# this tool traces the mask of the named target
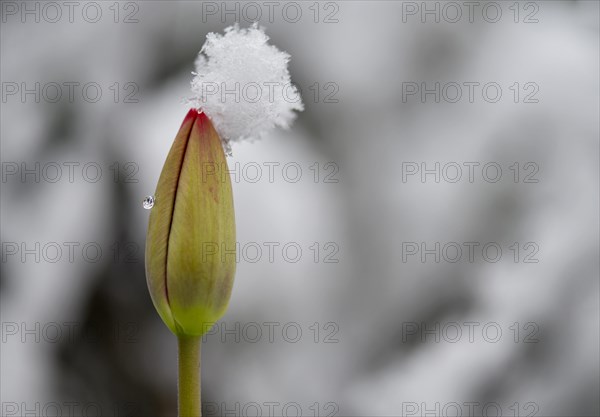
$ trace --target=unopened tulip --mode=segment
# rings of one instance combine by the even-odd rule
[[[231,293],[236,265],[235,223],[231,183],[224,150],[230,151],[230,144],[249,138],[259,138],[274,127],[287,128],[303,106],[297,90],[291,83],[288,65],[291,56],[268,44],[269,38],[257,24],[242,30],[237,24],[226,29],[223,35],[210,33],[197,59],[190,103],[193,107],[184,120],[164,164],[154,197],[144,200],[144,208],[151,208],[146,245],[146,276],[152,300],[159,314],[171,331],[177,335],[179,348],[178,413],[180,417],[199,417],[201,413],[200,386],[200,362],[201,336],[225,313]]]
[[[172,332],[179,336],[200,336],[225,313],[231,293],[235,271],[235,226],[233,200],[230,178],[226,169],[218,175],[212,175],[227,165],[221,139],[206,115],[192,109],[185,118],[171,148],[161,173],[154,197],[154,205],[150,214],[146,246],[146,277],[152,300],[160,316]]]

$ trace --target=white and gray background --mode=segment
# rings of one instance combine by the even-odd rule
[[[1,415],[170,416],[176,415],[176,342],[153,309],[145,284],[143,252],[148,215],[140,201],[154,190],[164,160],[185,113],[194,60],[209,31],[221,31],[238,20],[245,27],[258,17],[274,44],[291,54],[290,75],[302,90],[305,108],[290,131],[275,131],[262,140],[233,146],[234,192],[238,238],[242,249],[230,309],[203,345],[203,395],[205,415],[406,416],[599,416],[599,7],[596,1],[403,2],[399,1],[275,2],[108,1],[82,2],[2,1],[0,38],[2,95],[0,122],[2,171],[1,194]]]

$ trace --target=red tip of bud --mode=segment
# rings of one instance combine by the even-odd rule
[[[194,123],[192,122],[197,122],[199,127],[203,127],[209,120],[207,115],[203,112],[193,108],[189,110],[189,111],[184,119],[182,123],[182,127],[183,126],[187,123],[191,122]]]
[[[182,124],[182,126],[191,121],[194,121],[199,115],[199,114],[198,110],[194,109],[190,109],[183,121]]]

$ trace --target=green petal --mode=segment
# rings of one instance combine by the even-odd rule
[[[167,255],[172,216],[174,209],[174,203],[185,152],[195,118],[196,111],[190,111],[184,120],[171,148],[162,170],[155,194],[155,202],[150,214],[145,257],[147,283],[153,303],[159,314],[168,327],[175,333],[176,329],[169,304],[169,297],[167,291]]]
[[[171,310],[180,331],[189,336],[197,336],[206,332],[226,311],[232,289],[235,270],[235,228],[233,198],[229,174],[222,175],[227,166],[221,140],[208,118],[201,113],[195,120],[187,146],[176,195],[175,207],[168,246],[167,275],[167,285]]]

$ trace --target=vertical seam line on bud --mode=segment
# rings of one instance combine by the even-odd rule
[[[168,268],[169,248],[170,236],[175,210],[180,178],[184,163],[191,136],[198,117],[196,116],[193,121],[188,134],[186,138],[185,146],[183,151],[179,168],[177,174],[177,178],[174,193],[173,204],[171,212],[171,217],[168,230],[167,237],[166,249],[165,262],[165,274],[164,278],[165,282],[165,293],[167,304],[171,309],[170,302],[168,284]],[[174,316],[173,319],[176,323]]]

